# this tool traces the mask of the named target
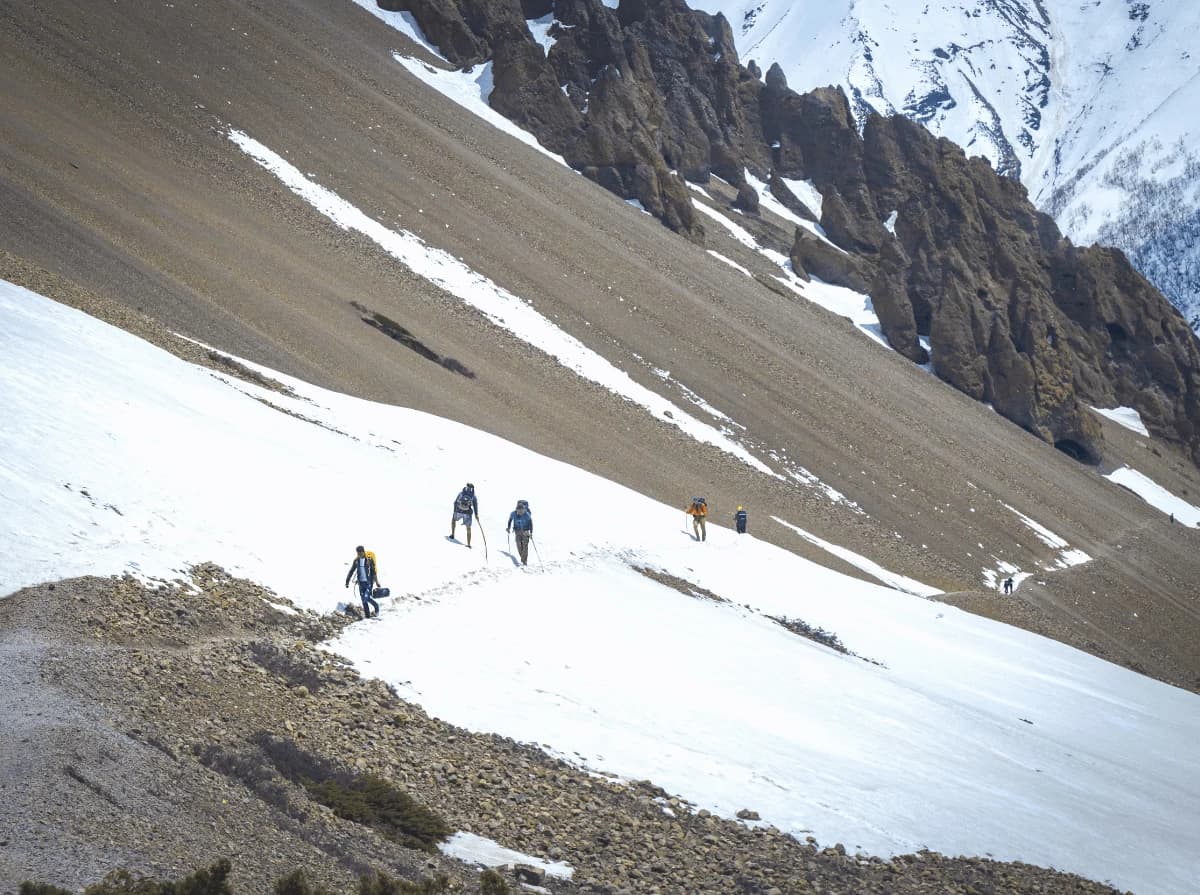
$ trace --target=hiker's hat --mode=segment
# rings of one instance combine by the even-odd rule
[[[355,548],[357,552],[365,552],[365,548],[363,545],[359,545]]]

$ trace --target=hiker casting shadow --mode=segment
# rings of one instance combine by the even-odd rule
[[[519,500],[514,510],[510,514],[506,531],[514,534],[520,559],[521,565],[527,565],[529,544],[533,534],[532,515],[527,501]]]
[[[375,558],[373,553],[366,551],[363,546],[359,544],[356,548],[356,555],[351,564],[345,580],[345,585],[348,589],[352,579],[356,579],[362,603],[364,618],[372,618],[371,607],[373,607],[375,616],[379,616],[379,605],[373,597],[373,591],[379,585]]]
[[[455,540],[456,525],[461,522],[466,530],[466,546],[471,549],[472,527],[473,519],[478,518],[478,504],[473,483],[467,483],[454,500],[451,528],[449,539]]]

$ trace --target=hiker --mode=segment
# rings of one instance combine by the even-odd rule
[[[533,531],[532,515],[527,500],[518,500],[516,507],[510,514],[506,531],[515,532],[518,551],[522,565],[527,565],[528,550]]]
[[[451,531],[449,536],[450,540],[455,540],[455,530],[458,522],[462,522],[466,529],[466,547],[471,548],[472,523],[473,519],[478,517],[478,504],[473,483],[467,483],[454,500]]]
[[[685,509],[685,513],[693,517],[693,526],[696,540],[701,541],[706,540],[706,519],[708,512],[706,498],[702,497],[693,497],[691,504]]]
[[[1004,585],[1004,593],[1007,595],[1013,592],[1014,585],[1014,581],[1012,577],[1010,577],[1005,580]]]
[[[376,561],[373,553],[365,550],[363,546],[356,546],[356,555],[351,564],[344,585],[349,588],[352,577],[357,580],[365,618],[371,618],[370,607],[374,607],[376,618],[379,614],[379,605],[372,597],[373,590],[378,584]]]
[[[739,505],[734,517],[736,531],[740,534],[745,534],[747,530],[748,515],[743,506]]]

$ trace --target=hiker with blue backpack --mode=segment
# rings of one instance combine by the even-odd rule
[[[467,483],[456,497],[454,503],[451,530],[449,540],[455,540],[455,532],[457,523],[462,522],[466,529],[466,547],[471,548],[472,520],[478,517],[478,504],[473,483]]]
[[[532,539],[533,529],[532,517],[527,500],[518,500],[515,510],[511,512],[506,529],[507,532],[515,532],[518,551],[522,565],[527,565],[529,543]]]

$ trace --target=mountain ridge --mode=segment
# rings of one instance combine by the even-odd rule
[[[860,125],[870,113],[900,113],[921,121],[935,132],[989,158],[1000,173],[1023,179],[1038,207],[1054,216],[1065,233],[1080,245],[1100,243],[1118,246],[1184,314],[1195,332],[1200,324],[1200,282],[1197,278],[1195,178],[1162,173],[1177,151],[1191,168],[1197,164],[1197,134],[1193,126],[1200,97],[1195,78],[1200,71],[1188,45],[1198,23],[1195,7],[1188,3],[1105,0],[1092,4],[1016,0],[978,4],[970,9],[954,1],[919,5],[858,0],[819,5],[802,0],[696,0],[693,6],[729,17],[744,57],[782,64],[791,83],[804,90],[836,80],[852,98]],[[1141,110],[1147,97],[1155,108],[1177,100],[1183,107],[1166,119]],[[1119,161],[1120,157],[1145,156],[1131,165]]]

